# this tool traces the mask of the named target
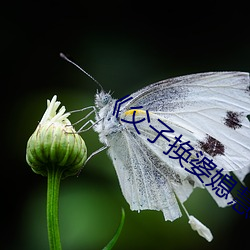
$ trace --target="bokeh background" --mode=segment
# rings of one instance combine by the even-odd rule
[[[35,129],[46,107],[46,100],[56,94],[68,111],[93,105],[97,84],[58,56],[62,51],[97,79],[107,91],[112,90],[114,98],[120,98],[137,90],[148,84],[171,77],[198,72],[228,70],[250,71],[249,16],[247,6],[234,2],[219,6],[218,1],[200,2],[195,1],[195,5],[169,2],[101,1],[82,2],[68,1],[44,1],[38,2],[13,1],[1,4],[1,86],[2,164],[1,193],[3,198],[1,204],[2,217],[1,222],[1,249],[47,250],[48,246],[46,226],[46,178],[33,173],[25,161],[26,142]],[[111,238],[119,224],[122,206],[126,211],[126,219],[122,233],[114,249],[230,249],[233,245],[240,249],[248,249],[249,237],[249,221],[230,208],[219,208],[205,190],[195,190],[186,204],[188,211],[210,228],[215,238],[209,243],[192,231],[185,216],[173,222],[165,222],[161,212],[153,211],[132,212],[122,196],[114,168],[104,151],[90,160],[79,177],[70,177],[62,181],[60,193],[60,225],[63,250],[102,249]],[[89,154],[102,146],[94,132],[90,131],[82,134],[87,145]],[[77,121],[82,114],[75,114],[70,120]],[[245,183],[250,187],[249,175]]]

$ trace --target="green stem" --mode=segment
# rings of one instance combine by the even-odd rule
[[[47,194],[47,222],[48,236],[50,248],[50,250],[61,250],[60,234],[59,229],[59,210],[58,212],[59,205],[58,207],[59,199],[59,193],[60,183],[62,172],[61,168],[56,167],[52,167],[54,168],[48,168],[48,173]]]

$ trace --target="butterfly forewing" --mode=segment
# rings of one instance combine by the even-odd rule
[[[133,98],[123,109],[128,110],[129,108],[138,106],[158,116],[149,115],[151,120],[158,117],[166,122],[176,131],[184,135],[187,139],[191,141],[197,150],[202,150],[211,157],[216,159],[217,163],[226,170],[231,171],[249,167],[250,163],[249,159],[250,151],[250,124],[246,116],[250,113],[249,78],[248,73],[236,72],[219,72],[217,73],[209,73],[197,74],[174,78],[156,83],[148,86],[141,90],[132,94]]]

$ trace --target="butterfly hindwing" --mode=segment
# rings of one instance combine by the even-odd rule
[[[130,206],[132,210],[136,210],[138,211],[147,209],[163,211],[165,219],[172,221],[181,216],[181,213],[171,185],[171,182],[174,177],[177,181],[177,177],[173,171],[152,152],[144,143],[144,141],[139,138],[132,131],[126,131],[121,135],[112,137],[110,141],[110,147],[108,151],[115,167],[123,194]],[[164,174],[159,170],[164,169]]]

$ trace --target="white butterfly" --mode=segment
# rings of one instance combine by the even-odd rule
[[[188,198],[195,187],[206,188],[219,206],[224,207],[233,199],[230,193],[226,193],[227,189],[233,184],[234,179],[230,177],[229,172],[233,172],[241,182],[250,171],[250,123],[249,119],[250,109],[250,91],[249,74],[241,72],[209,72],[178,77],[165,80],[152,84],[130,95],[118,100],[114,99],[102,89],[96,94],[94,110],[83,119],[87,118],[92,112],[96,112],[96,121],[88,121],[83,127],[91,122],[94,130],[99,134],[99,139],[105,146],[91,155],[88,159],[105,148],[107,148],[115,168],[123,194],[130,206],[131,210],[161,210],[166,220],[172,221],[182,216],[177,200],[178,199],[189,218],[189,222],[192,228],[209,241],[211,241],[213,237],[209,229],[187,212],[183,204]],[[200,176],[192,173],[192,167],[197,163],[212,169]],[[228,174],[227,185],[218,187],[212,184],[223,179]],[[64,59],[68,60],[99,84],[96,80],[74,63],[62,55]],[[179,149],[183,149],[183,155]]]
[[[212,186],[205,186],[209,181],[207,177],[203,175],[204,184],[194,175],[186,171],[185,167],[190,169],[190,164],[184,160],[180,162],[163,153],[175,142],[178,135],[182,135],[181,142],[189,141],[194,148],[193,154],[189,160],[194,158],[196,153],[200,151],[218,167],[210,172],[216,175],[216,170],[223,168],[223,174],[233,170],[241,182],[250,170],[250,123],[247,117],[250,112],[250,89],[248,73],[236,72],[212,72],[208,73],[196,74],[173,78],[152,84],[132,94],[129,100],[121,105],[119,113],[115,114],[115,107],[119,103],[103,90],[96,94],[95,103],[96,111],[96,122],[93,128],[99,135],[100,141],[108,148],[108,152],[115,167],[123,194],[132,210],[142,210],[149,209],[162,211],[166,220],[173,221],[182,215],[177,200],[183,203],[189,196],[195,187],[206,187],[219,206],[224,207],[232,197],[229,193],[228,199],[218,197],[212,189]],[[175,133],[164,133],[168,140],[155,131],[167,130],[164,124],[168,125]],[[134,125],[123,120],[131,121],[135,114],[137,133]],[[150,123],[144,120],[147,114],[147,109]],[[158,134],[158,138],[154,143],[148,142],[154,140]],[[144,118],[143,123],[138,121]]]

